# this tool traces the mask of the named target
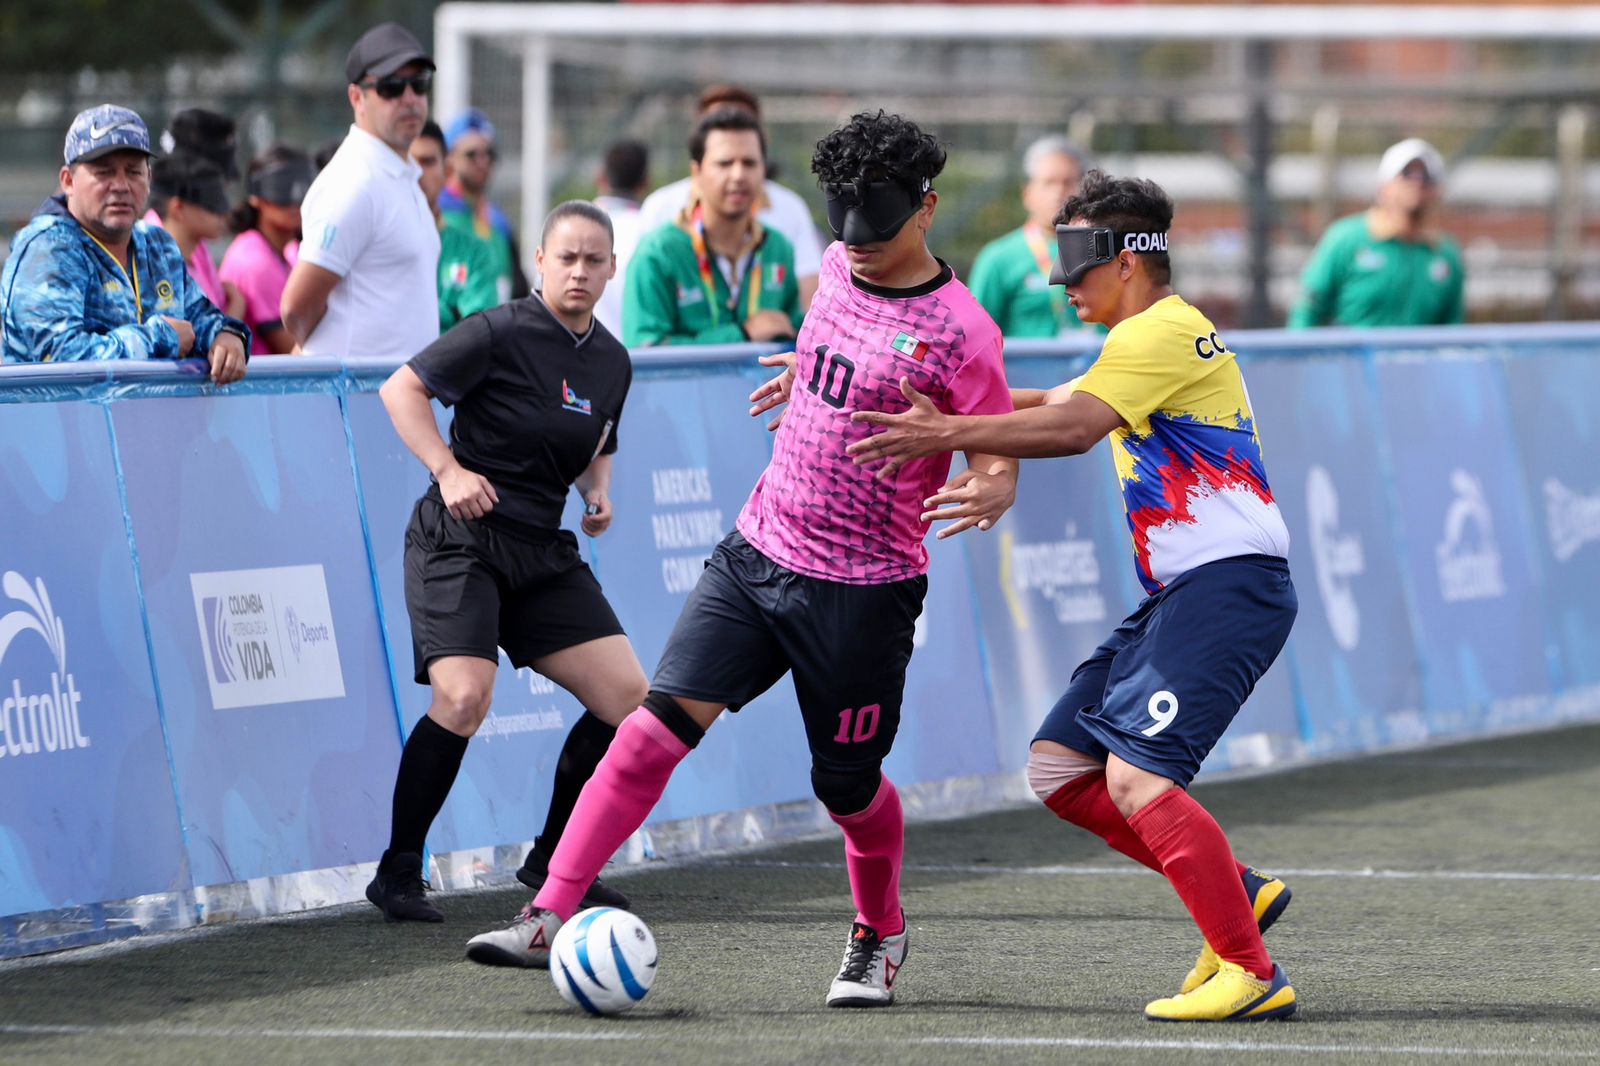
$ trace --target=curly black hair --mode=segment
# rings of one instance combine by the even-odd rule
[[[1121,232],[1166,232],[1170,227],[1174,212],[1173,202],[1166,192],[1152,180],[1133,178],[1114,178],[1095,168],[1085,174],[1075,195],[1065,202],[1055,219],[1055,225],[1065,225],[1080,217],[1097,227],[1106,227]],[[1166,251],[1135,252],[1144,258],[1151,278],[1158,285],[1169,284],[1171,276],[1170,258]]]
[[[943,169],[948,154],[938,140],[905,117],[880,110],[875,114],[862,111],[818,142],[812,160],[812,169],[821,183],[849,183],[857,180],[874,181],[892,180],[921,195]]]

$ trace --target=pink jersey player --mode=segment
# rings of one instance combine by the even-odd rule
[[[586,885],[658,802],[674,769],[726,708],[736,710],[791,673],[805,726],[813,791],[842,830],[855,914],[842,964],[826,996],[830,1007],[890,1005],[908,941],[899,890],[905,826],[898,791],[881,770],[897,732],[913,633],[927,589],[926,518],[929,501],[950,505],[933,516],[953,520],[939,535],[992,525],[1009,506],[1015,491],[1015,462],[969,451],[968,470],[946,484],[950,454],[932,454],[881,479],[853,464],[845,449],[868,434],[852,413],[904,411],[910,385],[951,414],[1010,413],[998,328],[925,242],[938,198],[931,186],[946,158],[937,141],[901,116],[861,114],[819,142],[813,163],[828,202],[830,223],[839,241],[826,252],[816,295],[800,332],[793,366],[753,395],[755,415],[786,401],[772,459],[730,535],[714,550],[667,643],[644,705],[626,719],[581,795],[537,896],[511,926],[472,938],[468,957],[484,963],[548,966],[550,938],[578,907]],[[694,135],[706,137],[705,159],[730,160],[720,183],[760,188],[765,141],[753,121],[713,111]]]

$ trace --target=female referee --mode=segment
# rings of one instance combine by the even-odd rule
[[[421,856],[426,834],[450,791],[468,743],[488,715],[501,647],[515,667],[529,666],[571,692],[587,710],[573,726],[559,758],[547,822],[516,876],[537,888],[579,794],[624,718],[642,702],[649,688],[642,667],[571,533],[559,528],[567,490],[575,484],[587,504],[581,527],[588,536],[599,536],[613,519],[608,494],[620,416],[631,382],[631,363],[625,347],[593,318],[592,310],[616,268],[609,216],[589,202],[571,201],[557,206],[546,219],[536,256],[543,291],[467,318],[396,371],[379,392],[402,440],[430,470],[434,481],[413,510],[405,540],[405,590],[413,637],[416,682],[432,686],[432,703],[403,748],[394,791],[391,840],[365,893],[390,921],[443,921],[443,915],[426,899]],[[625,896],[595,880],[585,894],[586,905],[629,906]],[[437,429],[431,397],[455,409],[448,446]]]

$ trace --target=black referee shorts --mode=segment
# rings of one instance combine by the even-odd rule
[[[791,670],[815,766],[839,772],[877,764],[888,754],[898,727],[914,628],[928,587],[925,575],[889,584],[859,585],[832,582],[799,574],[766,558],[735,530],[716,547],[673,629],[650,687],[673,696],[729,705],[734,710],[756,698]]]
[[[523,538],[480,521],[454,519],[440,501],[427,494],[416,505],[406,532],[404,557],[405,595],[412,632],[415,681],[428,684],[427,664],[443,656],[466,655],[497,661],[497,647],[503,648],[514,667],[529,666],[544,655],[624,631],[591,570],[579,554],[574,534],[553,529],[545,539]]]

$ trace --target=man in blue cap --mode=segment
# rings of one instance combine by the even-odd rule
[[[529,285],[521,266],[520,253],[510,221],[500,207],[489,199],[488,190],[497,158],[495,145],[496,131],[491,121],[477,108],[469,108],[445,126],[448,180],[439,197],[439,208],[445,228],[460,231],[482,242],[495,269],[499,302],[527,296]]]
[[[139,220],[149,197],[151,152],[148,128],[137,113],[108,103],[78,113],[67,134],[59,193],[49,198],[12,242],[12,253],[0,275],[0,357],[11,362],[206,357],[214,383],[227,384],[244,376],[250,334],[246,325],[219,312],[187,271],[181,250],[170,234]]]

